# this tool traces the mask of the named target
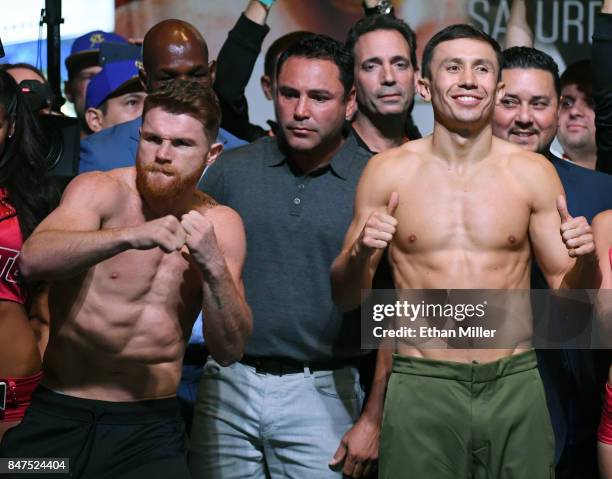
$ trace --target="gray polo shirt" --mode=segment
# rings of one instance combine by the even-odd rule
[[[322,361],[334,358],[348,358],[360,355],[360,326],[358,314],[343,315],[332,302],[330,284],[330,266],[341,250],[345,234],[352,219],[354,196],[358,180],[371,154],[359,147],[354,137],[350,134],[329,165],[305,176],[285,158],[274,138],[264,137],[251,144],[225,153],[209,168],[200,185],[201,189],[239,213],[245,225],[247,241],[247,254],[243,274],[247,300],[253,311],[253,334],[246,348],[246,354],[259,357],[285,357],[301,361]]]

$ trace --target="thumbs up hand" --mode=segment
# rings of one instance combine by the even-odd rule
[[[384,211],[376,211],[371,214],[366,223],[356,243],[354,252],[357,254],[364,254],[368,256],[378,249],[385,249],[391,241],[395,233],[398,222],[393,216],[399,204],[399,194],[396,192],[392,192]]]
[[[576,257],[586,255],[594,252],[595,248],[591,227],[588,223],[585,217],[581,217],[573,218],[569,213],[564,195],[560,195],[557,199],[557,207],[561,220],[561,235],[570,257]]]

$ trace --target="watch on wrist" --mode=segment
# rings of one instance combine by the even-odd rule
[[[393,6],[390,0],[381,0],[373,7],[367,7],[364,1],[363,6],[366,16],[381,14],[382,15],[393,15]]]

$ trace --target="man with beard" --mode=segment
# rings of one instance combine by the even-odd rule
[[[66,189],[61,204],[35,231],[23,248],[21,270],[25,279],[52,281],[49,299],[51,327],[41,387],[34,393],[31,407],[21,425],[6,436],[1,448],[3,457],[68,457],[74,477],[183,477],[188,478],[183,425],[175,396],[187,339],[199,310],[206,315],[205,333],[210,353],[220,364],[228,365],[240,358],[251,329],[250,310],[244,299],[241,272],[245,254],[245,237],[242,223],[235,211],[217,204],[195,188],[206,164],[211,164],[223,149],[215,142],[219,121],[219,106],[210,88],[200,83],[178,80],[146,98],[136,167],[78,176]]]
[[[155,25],[146,33],[143,42],[143,67],[140,71],[140,79],[145,91],[150,93],[177,79],[190,79],[210,86],[213,79],[214,63],[209,63],[208,47],[204,38],[194,26],[184,21],[169,18]],[[139,118],[107,128],[81,141],[81,151],[79,167],[80,173],[98,170],[105,171],[115,168],[131,166],[135,164],[136,152],[140,137],[139,130],[142,120]],[[204,345],[202,318],[198,318],[194,326],[183,364],[183,376],[179,388],[178,395],[186,425],[189,433],[197,391],[197,386],[207,354]],[[217,139],[226,150],[246,143],[220,128]]]

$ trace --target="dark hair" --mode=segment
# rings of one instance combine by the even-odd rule
[[[558,66],[551,56],[540,50],[529,47],[517,47],[506,48],[502,53],[502,70],[509,69],[538,69],[546,71],[552,75],[557,96],[559,96],[561,90]]]
[[[28,63],[22,62],[12,64],[10,63],[0,64],[0,68],[5,71],[9,71],[10,70],[19,68],[26,69],[31,71],[42,78],[43,83],[47,84],[48,82],[45,76],[42,71],[33,65]]]
[[[354,78],[353,65],[353,57],[343,44],[328,36],[317,34],[311,34],[295,43],[285,50],[280,56],[277,62],[276,78],[278,79],[282,66],[290,57],[301,57],[309,59],[313,59],[328,60],[332,62],[339,68],[340,80],[343,85],[346,99],[353,85]]]
[[[502,61],[501,56],[501,48],[498,42],[490,36],[482,31],[468,24],[455,24],[447,27],[438,32],[429,40],[424,49],[422,57],[422,75],[424,78],[431,79],[430,65],[435,48],[441,43],[457,39],[471,39],[481,41],[489,44],[494,51],[498,62],[499,67]],[[498,72],[498,78],[501,78],[501,66]]]
[[[389,30],[396,31],[402,35],[406,41],[408,45],[410,53],[410,61],[414,69],[418,68],[416,52],[417,48],[416,35],[409,25],[402,20],[389,15],[376,14],[361,19],[352,26],[347,35],[345,46],[354,56],[354,48],[358,40],[361,36],[374,31],[381,30]]]
[[[266,52],[264,62],[264,74],[268,76],[272,80],[274,77],[274,69],[278,58],[288,47],[304,38],[313,34],[312,32],[304,31],[294,31],[278,38],[271,44]]]
[[[147,95],[144,104],[142,116],[143,120],[148,112],[154,108],[159,108],[168,113],[176,115],[185,114],[191,116],[203,125],[204,131],[210,141],[214,142],[218,134],[221,118],[221,112],[219,102],[212,88],[207,84],[193,80],[177,79],[165,85],[159,90]]]
[[[586,96],[591,97],[592,95],[592,81],[591,64],[590,60],[586,59],[574,63],[568,66],[560,78],[560,85],[561,89],[567,85],[573,84],[577,85],[578,89],[583,92]]]
[[[7,190],[9,203],[15,208],[24,240],[28,237],[39,223],[56,205],[59,193],[55,186],[46,176],[47,165],[45,159],[45,147],[41,142],[43,135],[38,125],[35,114],[28,109],[25,99],[13,77],[5,71],[0,71],[0,106],[8,122],[14,126],[14,133],[5,139],[4,150],[0,156],[0,186]]]

